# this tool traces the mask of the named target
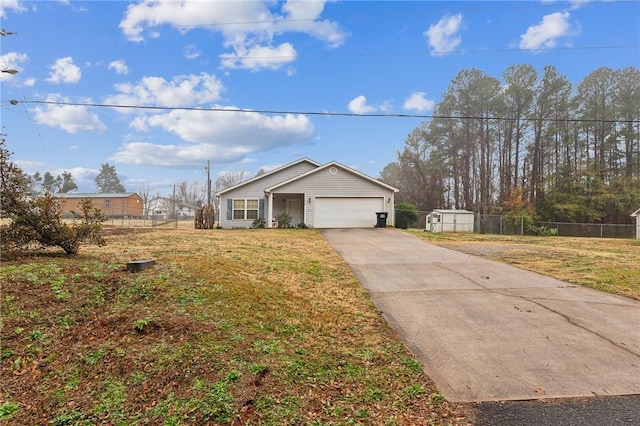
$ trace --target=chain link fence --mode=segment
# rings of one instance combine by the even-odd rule
[[[636,225],[632,224],[606,224],[584,223],[550,222],[532,222],[532,226],[543,232],[547,231],[559,236],[574,237],[615,238],[631,239],[636,238]],[[499,215],[485,215],[475,214],[474,229],[474,233],[506,235],[522,235],[536,233],[531,230],[524,217],[518,217]],[[427,222],[427,217],[430,212],[422,211],[418,211],[418,221],[411,226],[414,228],[429,230]],[[453,223],[447,223],[445,217],[443,225],[453,225]]]
[[[121,217],[112,216],[103,224],[115,227],[130,228],[182,228],[194,228],[194,217],[182,215],[150,215],[146,218],[142,218],[127,216],[119,216]]]

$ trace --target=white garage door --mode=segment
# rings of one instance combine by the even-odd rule
[[[383,209],[384,197],[357,198],[323,197],[318,197],[315,201],[315,211],[314,228],[340,228],[373,227],[376,223],[377,218],[375,214]]]

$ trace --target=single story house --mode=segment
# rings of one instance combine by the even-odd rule
[[[59,193],[54,195],[62,201],[61,207],[63,214],[68,214],[73,211],[77,212],[80,210],[79,205],[82,200],[86,198],[90,199],[94,207],[99,208],[108,218],[117,217],[143,217],[143,201],[139,194],[135,193]]]
[[[174,202],[171,198],[158,196],[148,201],[147,214],[150,217],[155,217],[162,220],[168,220],[174,216],[182,218],[193,218],[195,215],[195,211],[200,207],[179,201]]]
[[[630,215],[633,217],[635,217],[636,223],[636,239],[640,239],[640,208]]]
[[[470,211],[457,209],[453,210],[440,209],[436,209],[427,215],[426,228],[427,231],[436,232],[474,232],[474,213]]]
[[[289,214],[291,226],[304,225],[315,228],[342,228],[375,227],[378,212],[387,212],[387,225],[394,226],[394,199],[398,189],[334,161],[323,165],[306,158],[303,158],[221,191],[215,194],[219,199],[219,225],[224,228],[241,227],[250,227],[255,219],[264,219],[267,227],[277,227],[276,218],[283,213]]]

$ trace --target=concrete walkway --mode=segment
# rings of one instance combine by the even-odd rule
[[[640,394],[640,302],[577,286],[497,262],[430,245],[409,234],[393,229],[332,229],[321,231],[324,237],[348,263],[386,319],[408,344],[444,396],[451,401],[462,402]]]

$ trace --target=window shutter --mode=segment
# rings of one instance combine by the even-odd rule
[[[227,198],[227,209],[226,216],[227,220],[232,220],[233,214],[233,199],[229,198],[228,200]]]
[[[265,199],[263,198],[261,199],[259,199],[258,216],[259,219],[265,219],[264,213]]]

